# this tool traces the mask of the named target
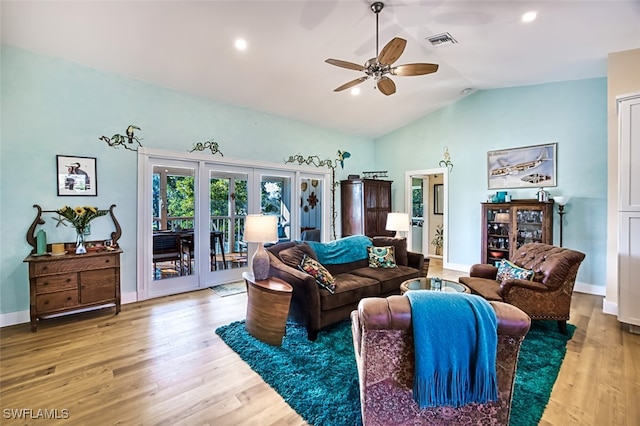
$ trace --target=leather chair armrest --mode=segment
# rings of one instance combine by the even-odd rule
[[[358,314],[362,328],[373,330],[381,330],[390,329],[405,330],[411,328],[411,309],[409,299],[404,296],[390,296],[386,298],[367,298],[361,299],[358,305]]]
[[[497,275],[498,268],[492,265],[488,264],[476,264],[471,267],[470,272],[470,276],[473,277],[491,279],[495,280]]]
[[[490,303],[494,309],[498,320],[498,335],[507,335],[518,338],[525,336],[530,328],[531,320],[529,316],[520,309],[507,303],[492,301]]]
[[[408,251],[407,254],[408,262],[408,266],[419,270],[421,272],[424,266],[424,255],[425,254]]]
[[[538,292],[548,292],[549,288],[544,284],[535,281],[531,281],[518,279],[510,279],[505,281],[500,285],[501,289],[500,291],[501,295],[506,296],[512,287],[519,287],[529,289]]]

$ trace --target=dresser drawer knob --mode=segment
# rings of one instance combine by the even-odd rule
[[[47,282],[45,282],[44,281],[43,286],[46,286],[50,284]]]
[[[69,296],[67,299],[67,301],[71,301],[72,299],[73,298]]]
[[[110,261],[111,260],[107,259],[106,258],[105,263],[109,263]]]
[[[49,300],[45,300],[44,304],[47,305],[49,304]]]
[[[67,278],[66,282],[68,283],[71,282],[71,278]]]

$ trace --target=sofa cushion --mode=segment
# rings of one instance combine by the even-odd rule
[[[533,280],[534,270],[522,268],[504,259],[499,262],[496,278],[497,283],[501,283],[507,280],[512,279]]]
[[[379,236],[373,237],[373,245],[378,247],[387,246],[394,246],[396,264],[403,266],[408,266],[407,243],[406,238],[398,238]]]
[[[334,276],[336,284],[334,294],[331,294],[327,291],[320,291],[321,307],[322,311],[330,310],[353,304],[365,297],[378,297],[380,294],[380,284],[378,280],[361,276],[357,276],[349,273],[345,273]]]
[[[404,281],[413,278],[418,278],[420,275],[420,271],[412,267],[398,265],[396,268],[371,268],[367,267],[354,270],[350,273],[362,277],[366,277],[380,281],[380,294],[383,295],[392,293],[395,294],[400,294],[400,284]]]
[[[315,260],[318,260],[312,248],[304,243],[302,244],[297,244],[293,246],[280,251],[279,251],[278,255],[282,262],[291,267],[297,269],[301,263],[305,255]]]
[[[305,254],[298,267],[299,269],[313,277],[318,285],[333,294],[336,286],[335,279],[325,267],[317,261]]]
[[[394,250],[394,246],[386,246],[380,247],[370,246],[367,247],[368,257],[368,266],[374,268],[395,268],[397,267],[395,259]]]

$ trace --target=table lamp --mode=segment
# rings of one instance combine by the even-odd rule
[[[406,213],[395,212],[393,213],[388,213],[387,218],[386,227],[385,229],[389,231],[395,231],[395,238],[401,238],[400,232],[409,232],[409,215]]]
[[[278,241],[277,222],[278,217],[273,215],[268,216],[256,214],[251,214],[246,217],[244,232],[244,241],[248,243],[258,243],[258,247],[252,259],[252,268],[255,280],[264,280],[268,278],[269,274],[269,265],[270,267],[269,257],[262,243]]]

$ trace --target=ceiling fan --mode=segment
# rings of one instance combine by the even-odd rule
[[[372,77],[376,82],[377,88],[385,95],[393,95],[396,91],[395,83],[386,75],[388,74],[400,76],[412,76],[423,75],[433,73],[438,70],[438,64],[424,63],[405,64],[391,67],[392,64],[397,61],[404,51],[407,41],[397,36],[387,43],[379,53],[378,48],[379,48],[378,39],[379,34],[378,23],[379,12],[384,8],[384,3],[380,2],[375,2],[371,5],[371,9],[376,15],[376,57],[368,60],[363,66],[355,63],[336,59],[328,59],[324,62],[340,67],[359,71],[363,71],[366,75],[346,83],[333,90],[339,92],[350,88],[363,82]]]

